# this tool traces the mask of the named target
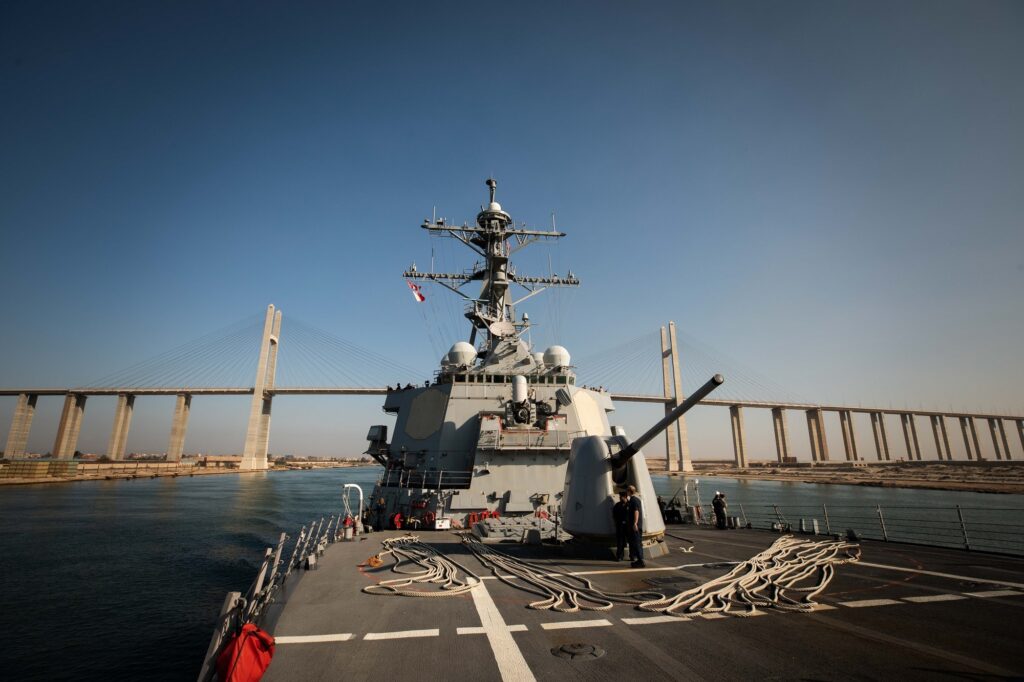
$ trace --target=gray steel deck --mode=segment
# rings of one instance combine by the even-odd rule
[[[395,577],[388,562],[380,570],[357,566],[379,550],[380,538],[402,533],[367,534],[362,541],[330,545],[318,569],[290,577],[280,604],[272,605],[265,625],[280,641],[265,680],[501,680],[528,679],[546,680],[730,679],[971,678],[1024,676],[1024,657],[1019,624],[1024,615],[1024,559],[865,541],[861,563],[842,566],[821,600],[825,609],[811,614],[775,612],[752,618],[721,617],[668,620],[618,604],[611,611],[568,614],[526,609],[533,596],[490,578],[483,582],[505,626],[483,625],[473,596],[422,598],[366,595],[359,590],[369,583]],[[769,546],[778,536],[762,531],[717,531],[681,526],[670,528],[671,555],[648,562],[646,571],[613,562],[564,557],[558,549],[506,545],[502,550],[574,571],[603,571],[591,578],[609,592],[656,588],[673,592],[699,584],[729,569],[698,564],[746,559]],[[451,533],[423,532],[419,537],[482,576],[490,575]],[[550,649],[575,641],[599,646],[608,652],[600,659],[571,661],[553,656]],[[333,635],[332,641],[295,641],[287,638]],[[493,636],[495,630],[508,628],[512,635]],[[524,660],[528,670],[515,667],[515,660]]]

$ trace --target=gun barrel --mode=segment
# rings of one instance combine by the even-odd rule
[[[612,457],[612,468],[620,468],[634,456],[646,445],[691,408],[698,403],[725,381],[721,374],[715,374],[712,378],[663,418],[632,443]]]

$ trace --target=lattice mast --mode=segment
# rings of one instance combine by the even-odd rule
[[[472,270],[456,273],[419,272],[414,264],[403,275],[407,278],[437,282],[467,301],[465,317],[471,322],[469,342],[475,346],[478,332],[483,332],[485,339],[482,350],[493,351],[503,338],[518,337],[529,327],[528,316],[517,317],[514,309],[518,304],[550,287],[579,286],[579,281],[570,270],[566,276],[539,277],[518,275],[510,263],[511,254],[541,239],[556,239],[566,236],[564,232],[527,229],[525,225],[516,225],[510,216],[495,199],[496,181],[489,177],[485,183],[489,189],[489,205],[476,216],[476,226],[449,224],[445,219],[424,221],[421,227],[431,233],[454,238],[482,257],[484,262],[477,262]],[[481,283],[479,295],[474,298],[460,290],[474,280]],[[516,284],[525,291],[525,295],[513,301],[511,287]]]

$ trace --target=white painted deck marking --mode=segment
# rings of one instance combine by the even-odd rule
[[[312,643],[324,642],[347,641],[353,639],[354,635],[350,633],[340,633],[336,634],[315,635],[301,636],[279,636],[275,637],[275,644]]]
[[[817,603],[812,607],[811,612],[823,611],[836,609],[837,607],[830,604],[822,603]]]
[[[486,629],[481,626],[475,626],[471,627],[457,627],[457,634],[461,635],[476,634],[486,634]],[[523,624],[507,625],[508,632],[517,632],[528,631],[528,627]]]
[[[868,599],[864,600],[861,600],[838,602],[842,606],[854,608],[871,607],[879,606],[900,604],[900,601],[892,599]]]
[[[597,627],[612,626],[611,622],[605,619],[596,619],[598,620],[575,621],[565,621],[542,623],[541,627],[546,630]]]
[[[698,615],[703,618],[709,620],[721,619],[728,618],[725,614],[714,612],[710,613],[703,613]]]
[[[439,629],[423,629],[419,630],[396,631],[390,632],[368,633],[364,636],[364,640],[382,640],[408,638],[429,637],[435,637],[440,635]]]
[[[972,597],[987,598],[1002,597],[1019,596],[1024,595],[1024,593],[1013,590],[990,590],[992,591],[969,592],[964,594],[966,594]]]
[[[854,568],[858,566],[863,566],[883,569],[904,572],[921,574],[979,583],[991,584],[1006,587],[1011,587],[1024,588],[1024,584],[1008,581],[987,579],[946,573],[879,564],[861,561],[849,565],[849,567]]]
[[[687,617],[679,617],[667,615],[660,616],[645,617],[629,618],[622,618],[622,622],[628,625],[642,625],[659,623],[680,622],[687,622],[691,619]]]
[[[537,682],[508,627],[502,617],[486,587],[486,583],[482,582],[474,589],[470,590],[471,595],[503,682]]]
[[[966,596],[954,594],[940,594],[936,595],[903,597],[904,601],[915,603],[919,603],[942,602],[967,599]]]

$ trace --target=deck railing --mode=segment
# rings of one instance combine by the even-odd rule
[[[217,657],[231,638],[239,632],[245,623],[257,623],[266,609],[270,605],[294,568],[315,569],[316,559],[324,553],[328,544],[338,539],[342,518],[334,515],[313,522],[301,528],[287,562],[282,561],[287,534],[281,533],[276,547],[267,547],[256,578],[246,593],[230,592],[223,605],[198,678],[199,682],[208,682],[214,678]]]
[[[396,469],[391,469],[384,472],[379,483],[383,487],[391,487],[434,490],[445,489],[466,489],[470,487],[473,475],[473,471],[415,471]]]
[[[737,517],[741,525],[749,523],[755,528],[812,532],[816,521],[819,534],[844,534],[849,530],[867,539],[1017,555],[1024,555],[1024,508],[1003,506],[982,507],[955,505],[933,506],[869,505],[765,505],[749,506],[730,504],[728,515]]]

